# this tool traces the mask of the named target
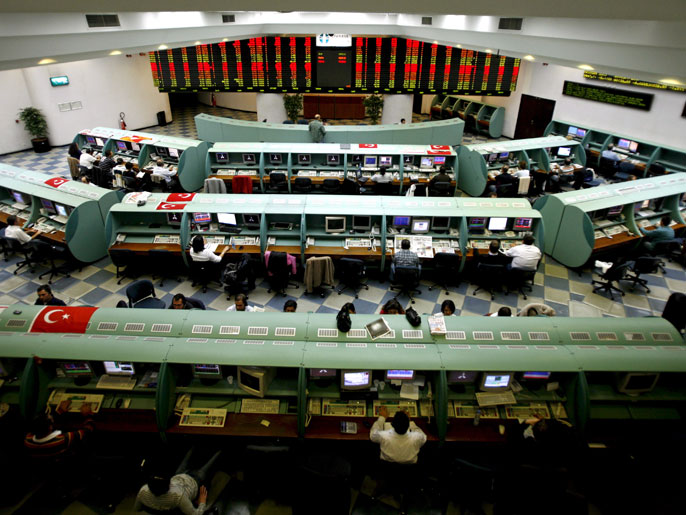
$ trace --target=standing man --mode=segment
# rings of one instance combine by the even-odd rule
[[[380,444],[380,458],[384,461],[405,464],[413,464],[417,463],[418,454],[427,439],[425,433],[411,421],[407,413],[403,411],[397,411],[392,420],[390,429],[384,429],[385,421],[388,415],[387,408],[383,405],[379,410],[379,417],[370,430],[370,440]]]
[[[541,258],[541,251],[534,244],[535,239],[532,235],[528,234],[523,239],[523,244],[512,247],[503,253],[506,255],[513,258],[512,262],[507,265],[509,269],[516,269],[528,271],[536,271],[538,263]]]
[[[313,120],[309,124],[309,131],[312,138],[313,142],[318,143],[322,142],[325,136],[326,131],[323,123],[319,114],[316,114]]]
[[[65,302],[53,296],[52,291],[50,285],[45,284],[38,287],[37,292],[38,297],[34,304],[35,305],[58,306],[66,306]]]

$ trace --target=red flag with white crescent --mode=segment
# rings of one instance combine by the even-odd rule
[[[54,177],[44,181],[44,184],[57,188],[63,184],[69,182],[69,180],[64,178],[58,177]]]
[[[157,206],[156,210],[183,210],[186,205],[187,204],[180,203],[176,203],[162,202]]]
[[[193,200],[195,193],[172,193],[167,196],[166,202],[189,202]]]
[[[84,333],[93,314],[98,308],[92,307],[45,306],[36,316],[28,332],[41,333]]]
[[[378,145],[376,144],[358,144],[359,148],[378,148]]]

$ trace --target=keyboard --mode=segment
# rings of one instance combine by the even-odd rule
[[[616,226],[605,229],[605,233],[609,236],[613,236],[627,231],[627,228],[621,225],[620,226]]]
[[[237,173],[237,174],[241,175],[256,176],[257,174],[257,170],[242,170]]]
[[[101,406],[105,395],[99,394],[62,393],[55,393],[50,403],[58,406],[60,402],[67,400],[71,400],[71,404],[68,411],[71,412],[79,412],[83,403],[90,403],[91,410],[95,413],[99,412]]]
[[[371,243],[370,239],[356,238],[346,238],[346,247],[366,248],[371,247]]]
[[[472,240],[470,243],[472,248],[479,249],[488,249],[490,244],[490,242],[486,240]]]
[[[134,377],[124,376],[120,376],[104,375],[100,377],[100,378],[95,388],[105,389],[131,390],[136,386],[137,381]]]
[[[61,224],[66,224],[68,219],[69,218],[61,215],[57,215],[52,217],[53,220]]]
[[[241,405],[241,413],[277,414],[279,413],[280,401],[277,399],[257,399],[249,398],[247,399],[243,399]]]
[[[406,410],[410,417],[418,417],[417,404],[415,401],[401,401],[379,400],[373,400],[373,415],[377,417],[379,416],[379,409],[383,406],[385,406],[388,412],[388,416],[390,417],[394,416],[397,411]]]
[[[476,395],[479,406],[494,406],[504,404],[516,404],[516,400],[513,391],[506,391],[504,392],[482,392],[476,393]]]
[[[362,417],[366,416],[366,401],[362,400],[351,400],[345,401],[339,400],[323,399],[322,404],[322,415],[327,416],[347,416]]]
[[[232,176],[236,174],[236,171],[234,170],[225,169],[221,169],[216,171],[216,175],[223,175]]]
[[[259,237],[233,237],[233,241],[234,245],[242,246],[249,245],[259,245],[260,241]]]
[[[183,409],[180,419],[179,426],[204,427],[223,427],[225,423],[227,410],[226,409],[204,408],[192,408],[188,407]]]
[[[211,244],[223,245],[225,242],[225,237],[221,236],[210,236],[208,237],[204,237],[205,243],[206,245]]]
[[[545,402],[538,402],[540,403],[535,403],[507,406],[505,409],[506,418],[511,419],[522,419],[524,420],[534,418],[550,418],[550,413]]]
[[[12,203],[12,207],[20,211],[25,209],[29,206],[26,204],[17,202],[13,204]]]
[[[594,239],[606,238],[607,237],[605,233],[601,230],[595,230],[594,233]]]
[[[155,235],[153,242],[155,244],[180,244],[180,235]]]
[[[317,171],[311,170],[299,170],[297,174],[298,176],[305,177],[313,177],[317,176]]]
[[[518,240],[508,241],[507,240],[503,241],[501,239],[501,247],[503,250],[507,250],[515,246],[522,244],[523,242],[522,240]]]
[[[497,408],[481,407],[470,402],[466,403],[459,401],[454,401],[454,416],[457,418],[475,418],[477,410],[481,410],[480,418],[489,419],[499,419],[500,417]]]
[[[379,171],[379,168],[377,167],[365,167],[361,169],[363,173],[365,172],[369,173]]]

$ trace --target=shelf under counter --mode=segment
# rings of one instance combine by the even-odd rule
[[[178,426],[178,416],[175,416],[174,424],[166,432],[170,434],[184,434],[253,437],[288,438],[298,438],[297,415],[255,414],[227,413],[226,420],[223,427],[212,427]],[[269,425],[264,425],[262,421],[267,421]]]

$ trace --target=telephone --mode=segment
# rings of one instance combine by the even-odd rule
[[[389,227],[388,229],[388,233],[393,235],[398,234],[398,230],[397,229],[393,227]]]
[[[459,230],[455,228],[450,228],[449,231],[449,235],[454,236],[459,236]]]
[[[313,415],[321,415],[321,410],[322,402],[321,398],[310,398],[308,401],[308,414]]]
[[[512,231],[506,231],[504,234],[505,236],[509,238],[513,238],[516,237],[515,233]]]
[[[47,221],[47,217],[42,217],[37,220],[36,219],[36,224],[42,224],[46,222]]]
[[[189,394],[181,394],[177,399],[177,401],[175,406],[175,410],[177,410],[181,411],[186,408],[190,407],[191,399],[191,395]]]
[[[210,231],[214,232],[218,232],[219,230],[219,224],[217,223],[210,223]]]
[[[118,233],[115,241],[118,243],[120,243],[124,241],[126,237],[126,234],[122,233]]]

